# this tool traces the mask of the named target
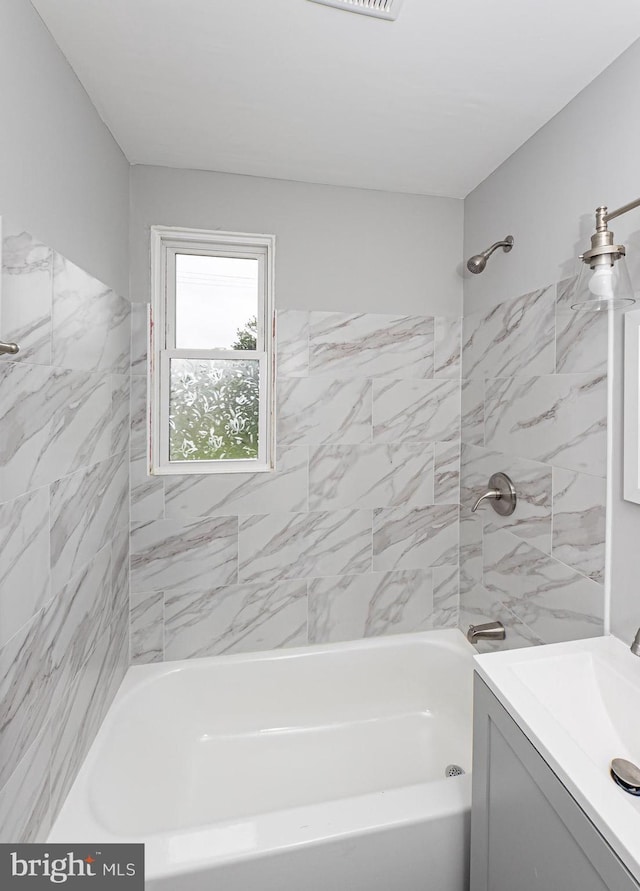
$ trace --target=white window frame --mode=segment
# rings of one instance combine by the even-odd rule
[[[269,235],[151,226],[151,301],[148,440],[149,470],[154,475],[268,472],[274,470],[275,326],[273,304],[274,282],[275,236]],[[258,457],[254,459],[199,461],[169,461],[169,363],[173,358],[259,360],[259,422]],[[257,346],[262,350],[188,350],[175,348],[175,256],[184,253],[252,259],[258,260]]]

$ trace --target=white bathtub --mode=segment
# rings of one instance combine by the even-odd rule
[[[327,891],[390,891],[466,891],[470,798],[472,649],[458,630],[444,630],[297,649],[131,667],[51,832],[49,842],[144,841],[146,846],[147,887],[156,891]],[[445,778],[447,765],[458,764],[467,772],[464,776]]]

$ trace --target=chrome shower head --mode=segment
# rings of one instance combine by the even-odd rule
[[[486,266],[488,258],[492,255],[494,251],[501,247],[505,253],[511,251],[514,243],[514,237],[510,235],[503,240],[494,243],[491,247],[484,251],[471,257],[467,262],[467,268],[471,273],[476,274],[483,272]]]

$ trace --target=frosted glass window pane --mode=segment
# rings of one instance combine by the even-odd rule
[[[171,461],[179,461],[256,459],[258,455],[259,401],[259,360],[222,360],[172,359],[170,363],[170,427],[169,448]]]
[[[176,254],[176,349],[256,349],[255,336],[258,307],[258,260],[180,254]]]

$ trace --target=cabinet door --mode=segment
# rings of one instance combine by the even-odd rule
[[[471,846],[471,891],[638,891],[639,887],[617,856],[519,728],[477,675],[474,693],[474,744]]]

